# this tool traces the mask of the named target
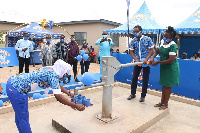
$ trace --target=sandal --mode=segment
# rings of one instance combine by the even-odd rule
[[[158,109],[160,110],[164,110],[168,108],[168,105],[162,104],[160,108]]]
[[[160,103],[156,104],[155,103],[154,107],[161,107],[163,105]]]

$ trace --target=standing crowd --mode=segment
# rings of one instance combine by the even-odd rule
[[[77,68],[78,62],[76,58],[79,54],[79,51],[84,50],[86,55],[87,53],[89,57],[87,60],[83,60],[80,62],[81,68],[81,72],[82,76],[85,72],[88,72],[90,62],[95,62],[96,53],[92,47],[93,46],[88,47],[88,42],[84,41],[82,46],[79,50],[79,48],[75,40],[75,36],[71,34],[70,42],[68,43],[65,42],[65,36],[63,35],[60,36],[60,41],[55,44],[51,44],[51,35],[46,35],[45,39],[46,39],[45,43],[41,46],[41,52],[40,54],[42,62],[42,66],[44,67],[49,66],[53,66],[56,61],[60,59],[69,64],[72,66],[74,75],[74,81],[79,82],[80,82],[77,78]],[[35,43],[34,43],[32,38],[31,37],[29,42],[29,34],[25,31],[23,38],[18,41],[15,47],[15,48],[19,53],[18,58],[19,56],[19,74],[23,72],[23,68],[25,63],[25,73],[29,73],[29,68],[30,60],[33,64],[33,66],[35,66],[34,53],[35,47]],[[66,74],[64,74],[62,80],[65,85],[71,81],[71,76],[66,77]],[[66,83],[66,81],[67,77],[68,79]]]

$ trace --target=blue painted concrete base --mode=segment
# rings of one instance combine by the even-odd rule
[[[72,76],[71,79],[70,83],[64,84],[63,84],[62,80],[60,84],[63,85],[64,88],[68,90],[73,89],[77,87],[81,87],[83,84],[82,82],[76,82],[73,80],[71,80],[75,78]],[[2,83],[1,85],[3,89],[4,94],[0,96],[0,100],[2,100],[4,102],[9,100],[6,93],[6,83]],[[28,92],[28,97],[32,97],[34,93],[40,93],[42,96],[44,93],[44,89],[40,88],[36,88],[35,90],[29,93]],[[94,84],[102,82],[100,80],[100,73],[95,73],[97,74],[93,74],[95,78]],[[77,78],[79,81],[81,81],[82,75],[78,75]],[[52,90],[49,90],[49,94],[53,94]],[[66,81],[67,83],[68,78]]]

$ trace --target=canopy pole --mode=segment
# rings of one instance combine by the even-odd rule
[[[179,35],[177,35],[177,43],[178,49],[177,54],[177,58],[179,58],[180,52],[180,42],[181,36]]]
[[[127,2],[127,25],[128,31],[127,35],[128,39],[128,48],[129,46],[129,10],[130,0],[126,0]]]
[[[157,48],[158,44],[158,40],[159,34],[157,34],[156,46]]]
[[[161,40],[161,34],[159,34],[159,43]]]

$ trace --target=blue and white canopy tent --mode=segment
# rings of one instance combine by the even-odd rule
[[[59,39],[62,34],[58,33],[55,33],[45,29],[43,30],[42,31],[42,26],[41,26],[36,22],[34,22],[20,29],[12,31],[8,36],[8,47],[13,47],[19,38],[20,39],[22,37],[24,32],[28,32],[30,38],[34,38],[34,43],[36,40],[37,45],[44,37],[45,39],[46,35],[50,34],[52,37],[52,39]]]
[[[185,20],[176,26],[174,27],[176,31],[179,35],[178,34],[178,39],[180,39],[180,51],[179,49],[180,57],[181,57],[183,52],[186,52],[188,57],[191,58],[195,52],[196,54],[200,49],[200,6],[196,11]]]
[[[113,36],[119,36],[124,37],[128,36],[128,26],[129,24],[129,35],[132,34],[133,34],[133,29],[136,25],[140,25],[142,28],[143,35],[144,34],[148,34],[148,36],[152,38],[153,42],[153,43],[158,44],[159,40],[160,42],[161,35],[159,35],[164,28],[158,24],[147,6],[146,2],[144,0],[144,2],[140,8],[134,15],[134,16],[129,19],[129,23],[127,22],[120,26],[116,28],[109,30],[104,30],[109,34],[111,34],[111,38]],[[129,37],[128,37],[126,43],[127,44],[129,44]],[[124,51],[124,46],[123,46],[119,49],[123,49]],[[125,46],[128,47],[128,45]],[[127,20],[128,22],[128,19]]]
[[[194,13],[185,20],[179,24],[174,27],[177,32],[177,33],[182,34],[182,33],[187,34],[200,34],[200,6]]]
[[[45,29],[43,31],[42,28],[37,22],[33,22],[35,23],[32,23],[28,25],[23,28],[16,30],[12,31],[9,35],[11,37],[23,36],[24,31],[25,32],[28,32],[29,33],[31,38],[45,38],[47,34],[51,34],[52,35],[52,39],[57,39],[59,38],[61,34],[59,33],[55,33]]]
[[[130,17],[129,24],[129,33],[132,33],[133,31],[134,26],[139,25],[141,26],[143,30],[142,32],[145,34],[160,34],[160,29],[162,29],[164,28],[160,26],[155,20],[150,11],[145,2],[144,2],[140,8],[135,14],[131,19]],[[123,35],[128,34],[128,30],[126,29],[128,29],[127,22],[122,25],[114,29],[108,30],[105,31],[109,34],[121,34]]]

